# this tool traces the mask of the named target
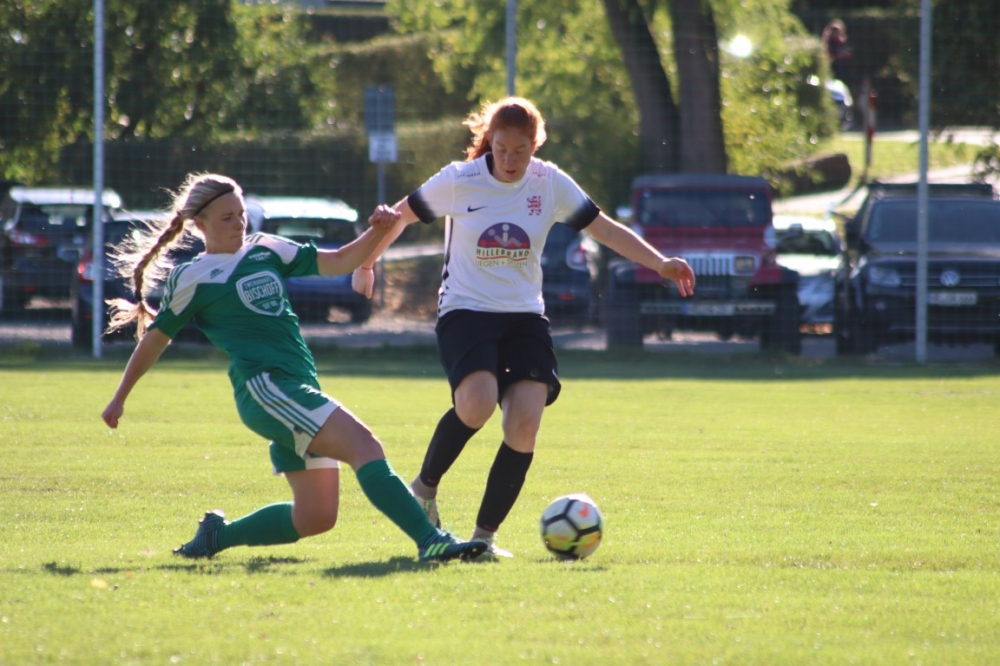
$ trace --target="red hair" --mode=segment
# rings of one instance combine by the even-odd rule
[[[525,98],[517,97],[506,97],[496,102],[484,104],[481,111],[470,114],[464,123],[473,132],[473,138],[466,150],[467,161],[471,161],[491,151],[492,133],[500,129],[518,129],[524,132],[532,141],[533,150],[541,147],[547,138],[544,119],[534,104]]]

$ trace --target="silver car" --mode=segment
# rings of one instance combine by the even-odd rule
[[[809,333],[831,333],[834,310],[834,276],[839,265],[842,247],[834,219],[795,215],[774,215],[773,222],[776,238],[777,263],[799,273],[798,297],[801,310],[801,323]]]

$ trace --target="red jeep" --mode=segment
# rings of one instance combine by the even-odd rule
[[[775,263],[772,217],[772,189],[764,178],[744,176],[700,174],[657,175],[637,176],[632,187],[632,228],[665,255],[684,257],[696,273],[695,296],[682,300],[673,284],[660,278],[657,274],[620,257],[607,261],[604,314],[609,349],[641,348],[644,335],[654,333],[668,339],[674,330],[714,331],[723,341],[734,335],[759,337],[761,350],[780,350],[796,354],[801,350],[799,301],[796,294],[798,274]]]

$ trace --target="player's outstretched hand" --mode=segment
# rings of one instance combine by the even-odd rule
[[[102,414],[102,419],[109,427],[113,429],[117,428],[120,419],[124,410],[124,405],[116,400],[114,400],[108,404]]]
[[[370,226],[383,233],[385,233],[392,229],[401,216],[392,206],[385,204],[379,204],[370,216],[368,220]]]
[[[671,257],[666,259],[662,262],[658,271],[661,277],[668,279],[674,282],[681,296],[686,297],[693,295],[695,283],[695,275],[692,269],[684,259],[679,257]]]

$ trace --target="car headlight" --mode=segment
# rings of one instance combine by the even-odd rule
[[[901,284],[901,277],[897,270],[888,267],[872,265],[868,267],[868,280],[871,285],[882,287],[899,287]]]
[[[756,265],[756,261],[754,256],[749,256],[741,255],[734,258],[734,268],[735,272],[740,274],[753,273]]]

